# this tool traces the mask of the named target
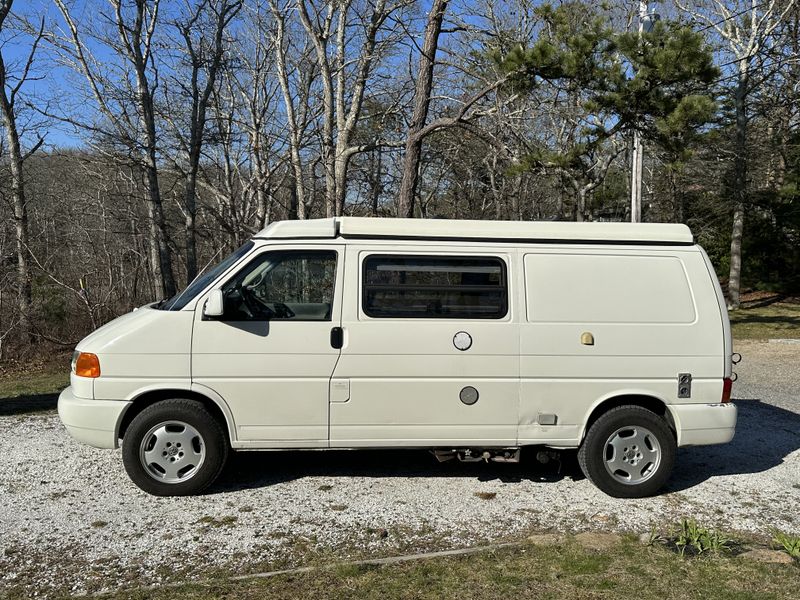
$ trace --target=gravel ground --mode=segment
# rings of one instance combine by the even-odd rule
[[[125,476],[118,451],[97,450],[72,442],[54,414],[1,416],[0,425],[0,594],[49,595],[58,591],[85,592],[139,586],[177,578],[204,578],[214,566],[243,572],[343,557],[378,556],[424,549],[448,548],[508,539],[543,530],[623,530],[640,532],[667,525],[685,516],[728,530],[768,534],[772,528],[800,533],[800,344],[747,342],[735,345],[745,358],[736,368],[740,377],[733,390],[741,413],[735,441],[725,446],[682,449],[666,494],[645,500],[620,500],[606,497],[581,476],[573,456],[567,455],[560,471],[555,465],[439,464],[425,452],[398,451],[246,453],[236,454],[221,480],[207,496],[188,498],[154,498],[139,491]]]

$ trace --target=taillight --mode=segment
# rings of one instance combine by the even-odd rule
[[[732,386],[733,380],[730,378],[723,378],[723,388],[721,400],[721,403],[726,403],[730,402],[731,398]]]
[[[74,365],[75,374],[82,377],[92,378],[96,378],[100,376],[100,370],[99,359],[95,354],[91,353],[80,352],[74,361]]]

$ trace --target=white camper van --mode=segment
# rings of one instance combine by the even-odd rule
[[[140,308],[101,327],[78,344],[72,365],[71,384],[59,397],[59,417],[75,440],[101,448],[121,447],[125,469],[139,488],[156,495],[198,494],[218,477],[230,450],[404,447],[432,449],[439,457],[510,462],[519,460],[521,448],[577,449],[584,474],[603,491],[616,497],[640,497],[656,493],[669,477],[679,446],[727,443],[734,435],[737,410],[731,402],[731,333],[723,296],[710,261],[684,225],[375,219],[348,217],[273,223],[174,298]]]

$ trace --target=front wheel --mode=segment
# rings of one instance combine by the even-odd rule
[[[227,458],[228,446],[223,426],[198,402],[186,399],[171,399],[158,402],[146,408],[132,420],[124,436],[122,450],[124,466],[131,480],[144,491],[157,496],[177,496],[198,494],[211,484],[221,472]]]
[[[579,465],[587,478],[606,494],[620,498],[639,498],[653,495],[663,487],[670,475],[675,459],[677,446],[674,435],[663,418],[650,411],[638,406],[629,405],[615,408],[600,416],[590,428],[578,452]]]

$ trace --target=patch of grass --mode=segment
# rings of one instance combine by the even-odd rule
[[[745,307],[729,312],[734,339],[800,338],[800,302],[793,300],[791,301],[777,302],[763,306]]]
[[[56,364],[49,365],[42,370],[33,372],[19,371],[11,371],[0,373],[0,399],[58,393],[69,385],[69,365]]]
[[[794,558],[800,560],[800,536],[784,533],[776,530],[773,534],[773,543],[777,548],[781,549]]]
[[[107,526],[109,522],[102,520],[96,520],[91,523],[92,528],[103,528]]]
[[[219,517],[207,516],[200,517],[197,523],[210,527],[218,528],[223,527],[229,527],[235,525],[238,520],[238,516],[226,515]]]
[[[336,577],[344,579],[354,578],[366,574],[379,568],[378,566],[365,564],[343,564],[333,567],[333,572]]]
[[[490,500],[494,499],[497,495],[497,493],[495,492],[485,492],[481,491],[479,492],[475,492],[474,495],[479,498],[483,500]]]
[[[58,395],[65,388],[69,385],[69,364],[66,360],[37,365],[30,368],[22,368],[18,365],[11,368],[0,369],[0,415],[37,412],[55,409]]]
[[[778,565],[736,560],[723,555],[708,554],[704,560],[687,561],[662,545],[647,547],[629,536],[621,539],[619,544],[609,549],[585,549],[571,539],[551,546],[524,545],[461,556],[439,557],[383,566],[343,564],[306,572],[232,582],[224,577],[174,588],[118,593],[114,598],[157,599],[188,597],[203,599],[312,598],[347,599],[354,598],[407,599],[469,598],[475,600],[497,600],[503,598],[638,598],[643,600],[697,598],[783,598],[800,584],[800,568],[794,565]]]
[[[606,571],[611,561],[610,556],[600,553],[593,552],[589,553],[572,553],[571,555],[565,556],[560,565],[560,569],[565,573],[569,575],[587,575],[603,573]]]

